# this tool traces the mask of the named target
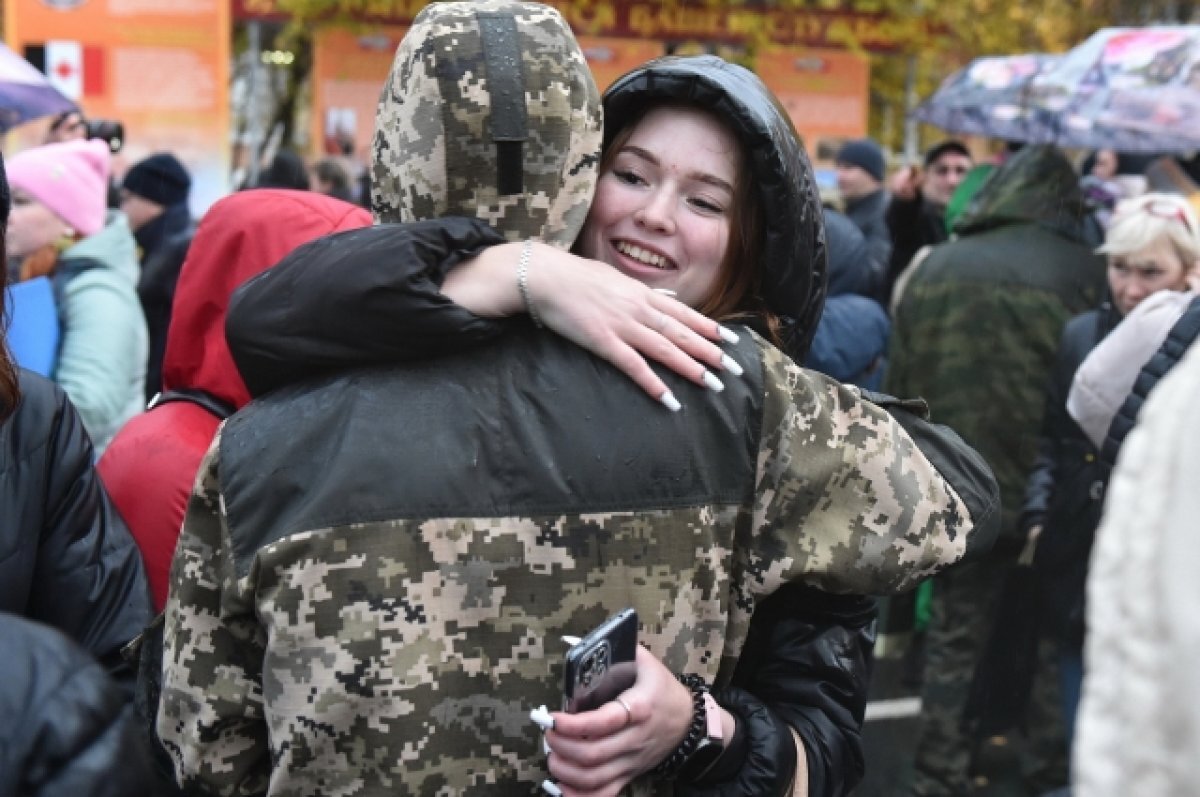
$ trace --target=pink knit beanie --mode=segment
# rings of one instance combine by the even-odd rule
[[[7,161],[8,182],[14,191],[20,190],[38,200],[82,236],[92,235],[104,227],[111,156],[108,144],[98,140],[77,140],[44,145],[22,151]]]

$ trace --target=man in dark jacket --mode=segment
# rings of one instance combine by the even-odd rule
[[[890,197],[883,187],[886,165],[882,149],[874,140],[867,138],[848,142],[839,150],[835,160],[839,193],[843,200],[845,213],[858,227],[866,240],[874,267],[884,271],[890,261],[892,247],[891,235],[885,218]]]
[[[887,209],[886,220],[892,242],[892,250],[887,269],[884,303],[890,302],[892,287],[899,275],[907,268],[913,257],[922,247],[944,242],[949,237],[944,214],[952,196],[974,164],[970,152],[965,145],[955,139],[948,139],[934,145],[925,153],[922,169],[909,168],[896,172],[890,184],[891,201]]]
[[[188,203],[191,180],[189,174],[177,158],[169,153],[158,153],[139,161],[125,175],[120,192],[121,205],[138,245],[142,270],[137,289],[147,323],[149,343],[145,389],[148,400],[160,391],[162,386],[162,363],[175,289],[193,231],[193,225]]]
[[[1004,513],[1000,541],[988,559],[935,579],[924,694],[924,728],[917,752],[914,793],[920,795],[960,795],[969,792],[970,743],[959,727],[969,684],[992,617],[1001,584],[1024,541],[1018,523],[1026,477],[1033,465],[1044,408],[1044,388],[1055,357],[1062,328],[1068,319],[1099,303],[1105,284],[1105,264],[1084,242],[1085,209],[1074,170],[1062,154],[1050,146],[1025,147],[992,175],[956,226],[959,239],[935,247],[910,280],[894,320],[887,388],[895,394],[921,396],[930,403],[932,416],[956,429],[992,466],[1000,483]],[[1059,786],[1065,774],[1061,730],[1054,722],[1031,721],[1031,745],[1041,764],[1037,786]],[[1060,713],[1051,697],[1036,699],[1052,718]]]

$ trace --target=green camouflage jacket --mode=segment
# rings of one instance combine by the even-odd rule
[[[1023,503],[1025,483],[1036,457],[1047,383],[1065,322],[1099,303],[1105,287],[1105,262],[1083,241],[1083,205],[1077,178],[1068,161],[1052,147],[1027,147],[991,176],[957,224],[958,239],[935,247],[910,280],[894,318],[885,390],[895,395],[922,397],[928,402],[932,418],[954,429],[989,462],[1000,485],[1003,519],[1001,535],[1010,550],[1017,544],[1017,520]]]

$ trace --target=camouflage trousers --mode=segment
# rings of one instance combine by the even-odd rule
[[[984,561],[952,570],[935,578],[922,699],[922,724],[914,765],[912,794],[922,797],[959,797],[973,793],[973,774],[1020,785],[1021,793],[1036,795],[1067,783],[1067,753],[1058,682],[1057,645],[1048,639],[1039,645],[1037,670],[1029,705],[1025,732],[1010,732],[1003,749],[977,743],[962,726],[963,711],[978,660],[990,632],[1004,577],[1013,559],[994,556]]]

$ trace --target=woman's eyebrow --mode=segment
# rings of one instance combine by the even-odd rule
[[[687,178],[708,184],[732,194],[734,193],[733,186],[725,180],[715,175],[705,172],[694,171],[684,174]],[[630,153],[656,166],[661,166],[661,162],[652,153],[634,145],[626,145],[621,149],[621,153]]]

